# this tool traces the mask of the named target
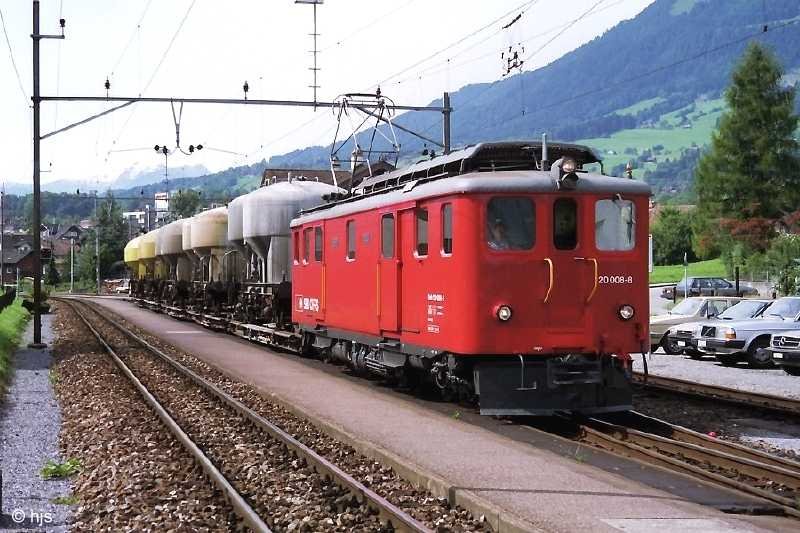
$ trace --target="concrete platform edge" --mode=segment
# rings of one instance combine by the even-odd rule
[[[497,533],[537,533],[545,531],[531,523],[510,513],[504,509],[486,500],[473,492],[453,485],[443,478],[425,470],[415,463],[399,456],[374,443],[365,443],[341,428],[290,403],[279,395],[259,390],[261,396],[279,405],[296,416],[306,419],[329,436],[351,447],[361,454],[392,468],[402,478],[418,487],[428,490],[436,497],[446,498],[452,507],[457,505],[469,511],[476,517],[483,515]],[[239,379],[221,369],[217,369],[233,379]]]

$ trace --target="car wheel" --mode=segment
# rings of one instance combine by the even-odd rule
[[[739,361],[739,357],[735,354],[716,354],[716,358],[722,365],[727,366],[732,366],[736,365]]]
[[[767,338],[753,340],[747,352],[747,362],[750,367],[759,369],[770,368],[774,366],[771,353],[765,349],[769,346],[769,339]]]
[[[788,374],[794,376],[800,376],[800,367],[784,366],[783,365],[783,370]]]
[[[666,334],[661,341],[661,346],[667,354],[672,355],[677,355],[682,353],[683,351],[674,341],[670,341]]]

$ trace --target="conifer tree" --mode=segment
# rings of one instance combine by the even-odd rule
[[[765,250],[773,236],[775,222],[782,217],[800,209],[800,165],[798,141],[794,138],[799,118],[793,114],[795,90],[782,84],[783,69],[772,53],[762,45],[753,43],[747,49],[732,75],[732,82],[725,94],[728,109],[720,120],[718,130],[713,134],[711,148],[700,160],[696,173],[696,187],[698,206],[695,228],[698,255],[706,256],[711,247],[719,246],[724,256],[737,245],[742,246],[748,252]]]

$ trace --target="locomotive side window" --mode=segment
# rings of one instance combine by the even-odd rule
[[[321,262],[323,258],[323,232],[322,227],[318,226],[314,230],[314,243],[315,241],[314,249],[315,261]]]
[[[563,250],[570,250],[575,248],[577,244],[577,204],[572,198],[560,198],[555,201],[553,209],[553,239],[556,249]]]
[[[303,231],[303,263],[309,263],[311,245],[310,244],[312,228],[308,228]]]
[[[530,250],[535,244],[535,205],[531,199],[523,197],[495,197],[490,200],[487,207],[486,226],[486,238],[489,248],[493,250]]]
[[[390,259],[394,257],[394,238],[395,234],[394,225],[395,220],[393,214],[386,214],[382,216],[381,223],[381,241],[382,257],[386,259]]]
[[[595,239],[597,249],[607,251],[627,251],[633,249],[635,242],[635,207],[632,201],[617,199],[612,200],[598,200],[595,207]]]
[[[428,209],[416,209],[416,253],[420,256],[424,256],[428,254]]]
[[[293,236],[294,262],[299,264],[300,256],[300,246],[299,231],[295,231]]]
[[[355,259],[356,255],[356,235],[355,220],[349,220],[346,225],[346,229],[347,259],[351,260]]]
[[[453,246],[453,237],[452,204],[448,203],[442,206],[442,253],[446,255],[452,254]]]

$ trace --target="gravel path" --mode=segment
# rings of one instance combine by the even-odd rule
[[[13,355],[14,376],[3,406],[0,410],[0,465],[2,469],[2,510],[4,514],[0,519],[0,528],[42,528],[54,532],[65,531],[70,506],[54,503],[55,498],[70,496],[69,480],[43,480],[40,476],[40,470],[49,459],[61,462],[58,444],[58,433],[61,426],[61,416],[49,379],[49,369],[53,361],[50,349],[36,350],[25,348],[32,339],[32,321],[28,326],[19,349]],[[52,315],[42,315],[42,340],[49,345],[53,343]]]
[[[721,386],[747,391],[770,394],[800,399],[800,377],[788,375],[780,368],[762,370],[750,369],[744,363],[733,367],[725,367],[711,357],[706,357],[697,362],[686,356],[673,356],[658,352],[651,355],[648,361],[648,369],[651,374],[683,379],[696,382]],[[635,356],[634,370],[643,371],[641,356]]]
[[[82,323],[64,305],[59,305],[56,327],[60,333],[54,349],[58,357],[56,393],[63,410],[64,422],[59,441],[65,456],[80,459],[82,469],[72,482],[80,505],[72,519],[71,531],[221,531],[231,531],[237,526],[237,519],[229,505],[204,477],[201,468],[164,427],[127,380],[104,353],[100,353],[93,338]]]

